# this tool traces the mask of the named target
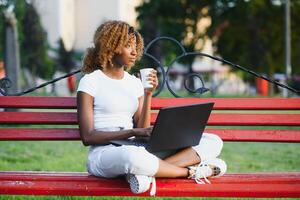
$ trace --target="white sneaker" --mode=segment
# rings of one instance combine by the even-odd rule
[[[141,175],[127,174],[126,177],[126,179],[130,186],[131,191],[136,194],[142,193],[147,191],[150,187],[151,182],[152,183],[152,187],[150,193],[151,196],[154,196],[156,192],[156,186],[155,179],[154,177],[144,176],[146,175]]]
[[[218,158],[214,158],[212,159],[208,159],[201,162],[198,166],[192,166],[187,168],[190,170],[190,174],[189,178],[193,179],[199,184],[205,184],[205,182],[210,184],[210,182],[207,178],[217,177],[221,176],[226,172],[227,168],[227,167],[226,163],[222,160]],[[204,180],[204,181],[202,180],[203,178]]]

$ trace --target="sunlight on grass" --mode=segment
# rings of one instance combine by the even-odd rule
[[[0,165],[0,170],[7,170],[50,171],[85,171],[85,161],[87,150],[79,141],[74,142],[68,141],[69,142],[49,141],[15,141],[13,142],[9,141],[1,142],[0,151],[0,160],[2,161]]]

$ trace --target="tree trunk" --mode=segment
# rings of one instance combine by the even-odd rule
[[[20,64],[19,47],[18,40],[17,25],[16,27],[17,21],[13,12],[5,11],[6,28],[5,33],[5,52],[4,63],[6,74],[6,75],[12,82],[12,84],[10,88],[8,88],[6,92],[9,94],[17,93],[19,89],[20,82],[19,77],[20,79]]]

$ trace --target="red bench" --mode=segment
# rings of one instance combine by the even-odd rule
[[[210,116],[208,124],[213,125],[214,129],[209,128],[206,130],[217,134],[225,141],[281,142],[287,142],[300,143],[300,128],[295,130],[284,130],[279,126],[300,126],[300,99],[292,98],[288,99],[280,98],[232,98],[228,99],[220,98],[154,98],[152,102],[152,109],[156,110],[162,107],[200,102],[215,102],[214,110],[225,110],[226,112],[215,112]],[[18,128],[17,124],[28,124],[77,125],[77,119],[76,113],[69,109],[76,109],[76,99],[72,97],[0,97],[0,108],[30,108],[30,111],[23,110],[0,112],[0,140],[79,140],[79,133],[77,128]],[[227,174],[220,178],[211,179],[212,184],[200,185],[195,184],[193,180],[181,179],[157,179],[157,196],[188,196],[217,197],[300,197],[300,172],[276,172],[272,173],[241,173]],[[0,194],[41,195],[116,196],[132,196],[127,183],[122,179],[107,179],[94,177],[84,173],[77,173],[67,172],[63,173],[22,171],[0,171]],[[251,127],[260,125],[278,127],[271,130],[256,130]],[[41,111],[40,109],[57,109],[53,112]],[[156,112],[152,113],[152,124],[156,118]],[[287,110],[298,110],[293,114],[288,114]],[[231,128],[234,126],[246,126],[242,129]],[[6,124],[14,124],[8,128]],[[38,109],[36,113],[32,109]],[[274,110],[283,112],[273,112]]]

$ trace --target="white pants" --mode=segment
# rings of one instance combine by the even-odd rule
[[[157,173],[159,165],[159,158],[156,156],[150,153],[143,147],[141,147],[130,145],[115,146],[110,144],[111,145],[100,146],[94,147],[90,149],[87,162],[87,169],[90,174],[97,176],[110,178],[115,177],[129,173],[142,175],[153,176]],[[223,142],[219,136],[212,134],[207,133],[203,133],[202,137],[199,144],[192,147],[197,153],[202,161],[211,158],[216,158],[221,152],[223,146]],[[162,152],[162,157],[167,157],[177,152],[173,151],[171,152]]]

